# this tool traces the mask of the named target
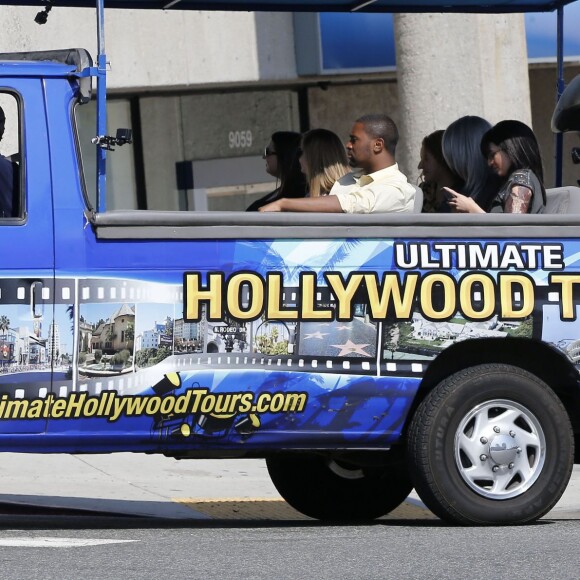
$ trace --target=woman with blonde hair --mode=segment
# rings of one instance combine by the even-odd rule
[[[336,181],[351,171],[349,166],[345,148],[339,137],[331,131],[324,129],[314,129],[305,133],[302,138],[300,165],[309,185],[309,197],[316,197],[327,195]]]

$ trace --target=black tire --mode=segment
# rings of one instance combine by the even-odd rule
[[[417,409],[409,428],[408,448],[411,474],[416,491],[427,506],[439,517],[453,523],[464,525],[522,524],[536,520],[548,512],[557,502],[567,486],[573,465],[574,441],[570,420],[561,402],[552,390],[537,377],[517,367],[503,364],[484,364],[458,372],[442,382],[429,394]]]
[[[402,503],[412,490],[412,485],[407,469],[406,461],[401,459],[394,461],[387,466],[359,468],[326,456],[309,453],[282,454],[269,457],[266,461],[268,470],[273,483],[280,494],[296,510],[310,517],[326,521],[366,521],[375,519],[388,513]]]

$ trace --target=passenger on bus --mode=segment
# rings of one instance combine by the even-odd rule
[[[521,213],[543,213],[546,205],[546,194],[543,182],[543,169],[538,142],[531,128],[518,120],[507,120],[498,123],[483,135],[480,149],[491,168],[504,182],[491,204],[490,212]],[[451,197],[448,204],[458,212],[484,213],[483,209],[473,200],[449,189]]]
[[[261,211],[319,212],[352,213],[395,212],[413,212],[415,188],[399,170],[395,158],[395,150],[398,139],[398,131],[394,122],[387,115],[366,115],[356,120],[352,128],[349,140],[346,146],[349,165],[360,170],[348,174],[338,180],[332,188],[328,196],[311,197],[303,199],[281,199],[262,208]]]
[[[287,131],[280,131],[272,134],[270,142],[264,151],[263,156],[266,162],[266,172],[277,179],[277,188],[265,196],[253,202],[245,211],[258,211],[263,205],[281,198],[301,198],[307,194],[307,185],[306,180],[301,170],[298,158],[298,153],[302,137],[300,133]]]
[[[437,130],[425,137],[422,142],[420,154],[420,162],[417,168],[422,171],[419,186],[423,192],[423,204],[422,213],[450,211],[445,202],[445,192],[444,187],[450,187],[454,189],[460,189],[462,184],[461,180],[448,166],[443,155],[442,146],[442,138],[445,130]]]
[[[445,131],[442,140],[442,147],[445,160],[452,171],[458,176],[461,181],[460,185],[455,189],[464,195],[474,199],[476,203],[486,211],[490,209],[492,201],[500,186],[501,182],[493,172],[481,154],[480,147],[482,136],[492,127],[489,122],[479,116],[464,116],[449,125]],[[443,211],[448,211],[452,208],[448,204],[449,193],[446,193],[446,201],[443,207]]]
[[[328,195],[335,182],[350,171],[345,148],[339,137],[334,132],[324,129],[314,129],[305,133],[302,138],[302,143],[299,158],[301,168],[309,184],[309,197],[316,197]]]

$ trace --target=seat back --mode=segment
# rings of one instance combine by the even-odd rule
[[[547,203],[546,204],[545,213],[552,214],[573,214],[580,213],[580,187],[570,186],[563,186],[565,187],[551,188],[546,190]]]
[[[413,213],[420,213],[422,212],[423,202],[423,190],[419,187],[414,185],[415,189],[415,196],[414,200]]]

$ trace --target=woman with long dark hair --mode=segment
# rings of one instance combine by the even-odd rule
[[[460,187],[457,188],[461,194],[471,198],[482,208],[486,211],[490,209],[492,200],[497,192],[500,182],[488,166],[485,159],[481,155],[480,146],[482,137],[493,126],[486,120],[477,116],[464,116],[450,124],[444,133],[442,140],[442,147],[445,160],[453,172],[461,181]],[[455,207],[449,204],[450,194],[446,194],[447,205],[452,211]],[[447,187],[445,191],[451,191]]]
[[[543,170],[539,145],[531,128],[518,120],[507,120],[499,123],[485,133],[481,141],[480,150],[491,168],[504,182],[501,188],[492,201],[490,212],[519,213],[543,213],[546,202],[546,195],[543,183]],[[449,189],[451,196],[448,204],[458,212],[485,213],[484,209],[473,200]]]
[[[266,172],[277,179],[277,186],[275,190],[251,204],[245,211],[258,211],[260,207],[283,197],[288,198],[300,198],[305,196],[307,192],[307,182],[301,171],[298,156],[302,137],[300,133],[287,131],[280,131],[272,134],[270,142],[264,151],[263,157],[266,162]]]
[[[420,153],[420,162],[417,167],[421,172],[419,186],[423,192],[423,202],[422,213],[449,211],[445,203],[445,192],[444,187],[450,187],[458,190],[462,185],[461,179],[450,169],[443,155],[442,142],[444,130],[436,130],[425,137],[422,142]]]

